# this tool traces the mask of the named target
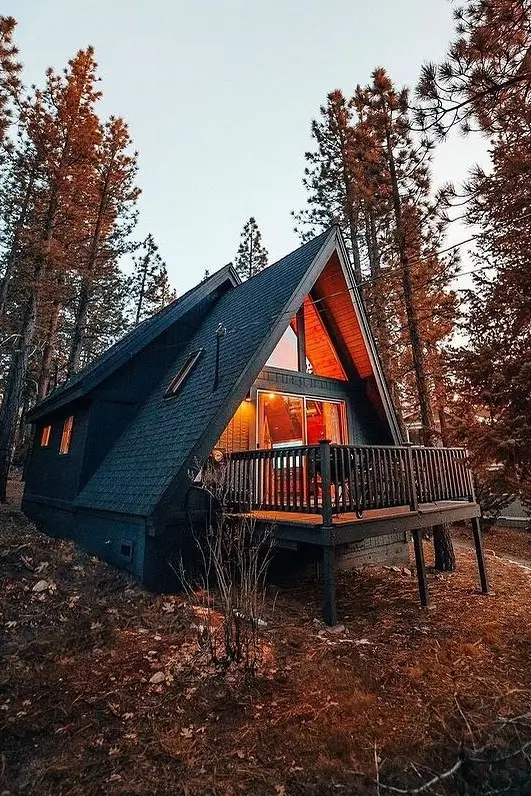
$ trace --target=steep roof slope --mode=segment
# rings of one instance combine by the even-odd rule
[[[32,422],[85,395],[130,359],[140,353],[145,346],[156,339],[201,301],[206,296],[224,286],[232,287],[240,283],[240,279],[231,265],[227,265],[217,271],[206,280],[188,291],[162,310],[138,325],[94,361],[88,365],[51,393],[28,413],[28,420]]]
[[[150,516],[163,496],[167,499],[184,487],[187,477],[186,469],[203,460],[257,376],[301,302],[336,245],[338,232],[333,227],[256,276],[222,295],[187,346],[175,353],[162,380],[154,389],[132,424],[124,433],[76,500],[76,505],[98,509]],[[200,349],[204,351],[175,398],[164,400],[165,389],[191,353]],[[216,331],[221,323],[227,332],[220,340],[219,386],[213,390],[216,356]]]

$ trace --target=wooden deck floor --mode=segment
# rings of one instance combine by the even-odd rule
[[[412,512],[410,506],[403,506],[384,509],[365,510],[360,518],[354,513],[334,514],[332,521],[334,526],[350,525],[379,520],[390,520],[416,513],[423,514],[437,513],[446,510],[450,511],[461,507],[471,505],[466,501],[443,501],[436,503],[419,504],[418,512]],[[299,526],[303,525],[315,527],[323,525],[323,517],[319,514],[256,510],[250,513],[254,519],[285,525],[294,525]]]

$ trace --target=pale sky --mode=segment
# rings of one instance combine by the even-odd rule
[[[266,3],[247,0],[1,0],[0,10],[18,18],[17,42],[25,68],[25,82],[41,83],[45,67],[62,68],[77,50],[91,44],[95,48],[104,94],[100,115],[122,115],[128,123],[140,160],[139,184],[143,191],[137,238],[153,233],[178,294],[196,284],[206,267],[213,271],[234,258],[243,224],[252,214],[256,217],[272,262],[298,246],[290,211],[302,208],[306,196],[301,184],[305,151],[311,146],[310,124],[329,91],[338,87],[350,96],[357,83],[367,83],[374,66],[384,65],[397,85],[415,85],[422,61],[441,59],[453,32],[449,0],[270,0]],[[456,136],[436,154],[435,174],[437,181],[460,180],[485,148],[477,138],[463,139]],[[450,243],[468,236],[458,228],[451,233]]]

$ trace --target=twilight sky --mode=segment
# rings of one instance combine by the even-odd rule
[[[301,184],[305,152],[311,145],[309,126],[330,89],[339,88],[351,95],[357,83],[366,83],[374,66],[384,65],[397,84],[415,85],[422,61],[441,59],[453,31],[449,0],[268,0],[2,0],[2,12],[18,18],[17,40],[27,83],[41,83],[45,67],[62,68],[77,50],[92,43],[97,54],[104,95],[100,115],[122,115],[127,121],[140,156],[139,183],[143,190],[137,236],[153,233],[178,294],[197,283],[206,267],[212,271],[234,258],[242,226],[251,214],[256,217],[272,262],[298,246],[290,211],[304,205],[305,195]],[[436,180],[459,180],[484,149],[478,138],[464,139],[456,136],[435,155]],[[451,231],[450,243],[467,237],[462,228]]]

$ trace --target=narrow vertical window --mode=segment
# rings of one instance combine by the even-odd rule
[[[50,441],[51,433],[51,425],[48,425],[43,427],[41,435],[41,447],[48,447]]]
[[[66,454],[69,452],[71,443],[72,431],[74,418],[75,417],[71,416],[66,418],[64,422],[59,452],[61,454]]]

